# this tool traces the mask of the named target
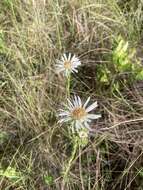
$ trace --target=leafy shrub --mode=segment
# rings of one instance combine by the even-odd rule
[[[113,47],[112,52],[108,57],[105,58],[108,60],[108,63],[104,64],[98,66],[98,80],[101,84],[102,85],[108,85],[108,86],[112,84],[112,90],[117,89],[118,89],[121,87],[121,83],[118,81],[121,81],[128,84],[132,83],[133,81],[142,80],[143,80],[143,68],[140,62],[136,57],[136,49],[134,48],[129,47],[129,42],[125,41],[120,35],[113,43]]]

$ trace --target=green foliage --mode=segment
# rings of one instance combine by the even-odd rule
[[[138,172],[138,174],[141,176],[139,177],[143,177],[143,168],[141,168]]]
[[[3,1],[4,5],[8,8],[12,8],[11,7],[13,0],[5,0]]]
[[[136,80],[143,80],[143,69],[141,69],[141,70],[137,72],[136,76]]]
[[[5,177],[14,182],[18,181],[23,179],[22,173],[17,171],[16,170],[14,167],[8,166],[6,170],[5,171],[2,167],[0,170],[0,176],[1,176]]]
[[[141,80],[143,79],[143,68],[140,63],[138,59],[137,61],[135,54],[136,54],[136,50],[134,48],[130,48],[129,45],[129,43],[124,40],[121,36],[119,36],[116,41],[115,46],[114,50],[113,48],[112,59],[113,63],[116,71],[116,73],[122,73],[127,72],[130,76],[129,81],[130,81],[132,77],[132,79]]]
[[[120,36],[117,40],[116,45],[114,50],[113,48],[112,59],[116,72],[120,72],[119,73],[130,71],[132,67],[131,59],[134,55],[135,52],[134,49],[130,51],[129,50],[129,46],[128,42],[125,42]]]
[[[6,45],[4,39],[4,33],[1,29],[0,32],[0,53],[6,53]]]
[[[100,68],[100,82],[105,84],[109,84],[110,80],[110,75],[111,73],[109,69],[105,66],[101,65]]]
[[[87,129],[83,129],[79,131],[78,134],[77,139],[79,146],[84,147],[88,144],[88,130]]]
[[[1,130],[0,135],[0,144],[3,144],[8,138],[9,137],[7,133],[6,132],[2,132]]]
[[[45,183],[49,186],[51,186],[53,183],[53,176],[49,175],[45,175],[44,178]]]
[[[68,190],[75,189],[103,189],[142,189],[142,182],[139,181],[143,174],[143,170],[137,171],[131,177],[130,172],[134,172],[136,168],[142,169],[140,155],[142,148],[140,140],[142,136],[141,132],[142,122],[142,93],[140,89],[132,92],[132,88],[126,89],[126,85],[123,86],[124,81],[131,84],[134,79],[139,80],[143,80],[143,70],[140,63],[136,58],[136,49],[129,47],[139,43],[133,40],[139,39],[142,23],[142,0],[121,0],[105,0],[77,1],[73,0],[69,1],[19,0],[2,0],[0,3],[1,10],[0,17],[1,22],[0,35],[0,54],[1,66],[0,73],[1,77],[0,81],[1,95],[1,125],[8,133],[0,132],[1,160],[2,167],[0,167],[1,189],[28,190],[45,189],[64,189]],[[62,76],[56,74],[55,69],[55,59],[64,52],[71,52],[80,56],[82,63],[81,72],[75,75],[71,88],[69,88],[71,95],[79,93],[84,98],[88,95],[100,102],[99,103],[102,114],[101,121],[93,122],[93,133],[88,134],[83,132],[76,135],[75,139],[69,139],[68,133],[69,125],[62,126],[56,122],[59,105],[66,95],[64,81]],[[113,92],[120,92],[121,88],[125,91],[120,93],[124,99],[120,99],[112,96]],[[94,59],[100,60],[101,64],[97,65],[97,70],[93,71],[92,63],[98,60]],[[121,37],[115,38],[116,34],[125,34],[129,42],[128,42]],[[138,149],[133,156],[130,150],[130,146]],[[112,40],[112,36],[114,39],[112,48],[107,42]],[[105,53],[106,49],[110,49],[109,54]],[[14,134],[10,140],[9,134]],[[9,167],[3,167],[10,163]],[[95,83],[96,78],[99,84]],[[110,91],[108,95],[106,89]],[[66,184],[64,188],[63,180]],[[107,138],[107,142],[103,140]]]
[[[101,87],[104,83],[104,85],[108,85],[112,84],[112,88],[111,89],[112,91],[116,90],[117,91],[120,89],[121,85],[121,84],[118,79],[120,79],[126,83],[132,83],[132,81],[137,80],[143,80],[143,68],[139,60],[137,60],[136,56],[136,52],[135,48],[133,48],[129,47],[129,43],[126,41],[120,36],[114,41],[113,45],[113,49],[112,52],[110,56],[106,57],[106,60],[110,60],[108,64],[103,64],[98,66],[98,79],[101,84]],[[121,77],[122,75],[122,79]]]

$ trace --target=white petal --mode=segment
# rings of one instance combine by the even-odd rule
[[[59,60],[56,60],[56,62],[59,66],[59,64],[62,65],[63,65],[63,61]]]
[[[89,106],[86,110],[86,112],[90,112],[92,110],[97,107],[97,102],[95,102]]]
[[[88,123],[86,121],[84,124],[85,128],[90,129],[88,130],[92,129],[90,128]]]
[[[62,55],[61,59],[64,64],[65,61],[65,57],[63,56]]]
[[[76,130],[78,130],[82,128],[83,126],[81,122],[77,121],[76,120],[75,125]]]
[[[72,65],[72,67],[76,68],[80,65],[82,64],[78,62],[73,62]]]
[[[77,96],[74,97],[76,105],[79,106],[78,100]]]
[[[73,109],[74,107],[74,106],[70,100],[68,99],[67,99],[69,106],[69,108]]]
[[[79,106],[82,107],[82,103],[80,97],[78,96],[77,95]]]
[[[59,73],[65,70],[64,68],[60,68],[58,69],[57,67],[56,72],[58,72]]]
[[[66,122],[72,119],[69,117],[65,118],[63,118],[58,121],[58,123],[61,123]]]
[[[85,109],[87,105],[90,100],[90,97],[88,97],[88,98],[83,106]]]
[[[77,63],[78,66],[82,64],[81,63],[79,60]]]
[[[71,59],[71,53],[69,53],[68,60],[69,62]]]
[[[85,122],[90,123],[91,121],[91,119],[87,117],[86,117],[83,122]]]
[[[78,70],[74,68],[72,70],[73,74],[74,72],[77,73],[78,73]]]
[[[68,116],[69,114],[69,112],[63,112],[58,114],[60,115],[58,116]]]
[[[60,68],[62,67],[63,68],[65,67],[61,64],[57,64],[56,66],[55,64],[55,67]]]
[[[79,106],[77,97],[75,95],[74,98],[74,103],[75,107],[78,107]]]
[[[66,54],[64,53],[63,55],[65,59],[65,61],[68,61]]]
[[[79,101],[78,96],[75,96],[78,108],[80,106],[80,102]]]
[[[76,57],[74,54],[72,58],[71,61],[72,63]]]
[[[60,114],[61,113],[66,111],[62,109],[59,109]]]
[[[97,119],[101,117],[100,113],[99,115],[95,114],[88,114],[87,117],[89,119]]]

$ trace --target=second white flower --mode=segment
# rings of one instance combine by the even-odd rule
[[[61,109],[61,113],[60,111],[59,116],[62,118],[58,121],[61,123],[66,122],[70,122],[68,121],[74,122],[74,123],[76,130],[80,129],[84,127],[88,129],[90,129],[90,122],[93,120],[100,118],[102,116],[99,114],[95,114],[89,113],[97,107],[97,102],[95,102],[92,104],[88,106],[89,100],[90,102],[90,97],[88,98],[84,104],[82,102],[79,96],[74,96],[74,98],[70,100],[68,98],[68,103],[69,104],[65,105],[65,110]]]

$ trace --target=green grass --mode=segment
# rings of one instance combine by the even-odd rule
[[[142,14],[143,4],[142,0],[80,0],[62,1],[42,0],[1,0],[0,5],[0,112],[0,190],[40,190],[44,189],[57,190],[116,190],[143,190],[142,175],[143,152],[142,147],[143,127],[143,98],[142,83],[143,79],[142,56],[142,35],[143,19]],[[55,67],[56,59],[60,59],[61,55],[66,52],[75,53],[80,59],[82,64],[77,73],[71,76],[70,87],[70,95],[77,94],[85,100],[89,95],[92,101],[97,101],[99,105],[97,109],[97,113],[101,113],[103,117],[93,122],[91,135],[88,141],[80,142],[83,146],[78,147],[72,158],[74,142],[72,138],[69,138],[69,126],[65,124],[61,126],[57,123],[58,119],[57,114],[63,103],[66,102],[67,92],[64,77],[56,74]],[[68,170],[64,179],[64,174],[66,166]]]

